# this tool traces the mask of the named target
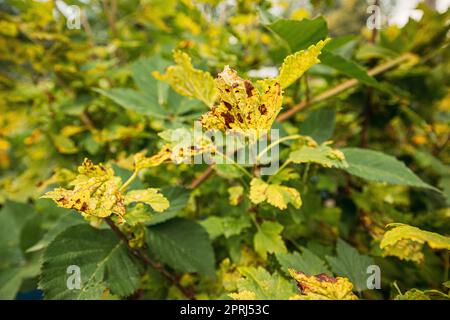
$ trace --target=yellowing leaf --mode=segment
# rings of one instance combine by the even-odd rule
[[[92,217],[105,218],[115,213],[121,219],[125,212],[124,200],[119,190],[121,183],[120,177],[115,177],[112,168],[108,166],[98,165],[94,165],[90,160],[85,159],[83,163],[78,169],[78,175],[69,185],[74,186],[73,190],[61,188],[57,188],[52,191],[46,193],[42,198],[50,198],[61,207],[78,210],[84,217],[94,216]]]
[[[157,154],[154,155],[150,157],[146,157],[144,153],[143,152],[137,153],[134,157],[134,164],[136,169],[139,170],[141,169],[153,167],[161,165],[163,163],[171,162],[171,155],[172,153],[169,145],[164,145]]]
[[[323,273],[318,275],[309,276],[293,269],[289,269],[290,275],[296,280],[301,293],[292,299],[305,300],[358,300],[357,296],[353,292],[353,285],[347,278],[339,277],[335,278]]]
[[[255,293],[248,290],[244,290],[238,293],[233,293],[229,294],[230,297],[235,300],[256,300],[256,295]]]
[[[419,263],[424,260],[424,256],[422,252],[422,248],[425,243],[433,249],[437,249],[450,250],[450,237],[443,236],[433,232],[425,231],[415,227],[398,223],[394,223],[387,226],[391,229],[385,233],[382,240],[381,239],[380,247],[383,251],[383,256],[395,256],[402,260],[410,260]]]
[[[229,201],[231,205],[235,206],[238,205],[239,202],[243,194],[244,190],[242,186],[236,186],[228,188],[229,197]]]
[[[154,188],[149,188],[144,190],[133,190],[128,192],[125,196],[125,204],[136,202],[141,202],[149,205],[157,212],[161,212],[165,210],[169,207],[169,202],[159,190]]]
[[[204,128],[208,129],[219,130],[225,132],[231,130],[241,132],[245,132],[249,130],[258,132],[265,131],[270,129],[276,117],[281,109],[282,101],[282,91],[278,82],[271,80],[258,81],[256,87],[248,80],[244,80],[238,76],[237,72],[226,66],[215,81],[216,86],[218,90],[218,102],[207,114],[203,115],[201,121]]]
[[[340,168],[344,168],[348,167],[344,154],[339,150],[330,148],[326,143],[319,146],[304,146],[300,149],[292,152],[289,156],[289,158],[292,162],[300,164],[301,163],[316,163],[329,168],[333,167]]]
[[[298,79],[312,66],[321,62],[318,58],[323,48],[330,40],[329,39],[319,41],[316,45],[311,45],[308,49],[299,51],[293,54],[286,57],[280,69],[280,73],[277,79],[283,89],[288,87]]]
[[[152,73],[155,78],[167,82],[175,91],[184,96],[201,100],[207,105],[211,107],[215,101],[216,91],[213,78],[209,72],[207,72],[195,69],[192,64],[191,59],[186,53],[178,50],[174,50],[173,57],[176,64],[177,65],[168,67],[165,74],[163,75],[156,71]]]
[[[283,253],[287,252],[285,244],[280,234],[283,230],[283,226],[276,222],[264,221],[259,227],[257,232],[254,237],[254,244],[255,250],[265,261],[267,258],[267,253]]]
[[[286,209],[288,204],[292,204],[295,208],[299,208],[302,204],[300,194],[296,189],[284,186],[277,184],[269,184],[257,178],[253,178],[251,182],[250,189],[250,199],[253,203],[258,204],[264,201],[266,201],[270,204],[282,210]]]

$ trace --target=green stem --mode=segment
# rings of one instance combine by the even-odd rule
[[[310,167],[310,163],[307,163],[305,169],[305,170],[302,177],[302,181],[305,186],[308,180],[308,178]]]
[[[220,155],[229,160],[233,162],[231,164],[233,165],[242,172],[248,177],[250,178],[250,179],[254,177],[246,170],[238,164],[232,159],[230,158],[226,155],[216,150],[216,154]]]
[[[267,183],[270,183],[271,180],[286,167],[291,163],[292,163],[292,161],[288,159],[288,161],[287,159],[274,175],[270,176],[268,180],[267,179]]]
[[[256,161],[259,162],[260,158],[271,149],[275,146],[285,141],[290,140],[301,139],[303,136],[296,134],[297,135],[292,135],[281,138],[273,142],[259,153],[257,156]]]
[[[121,187],[119,190],[121,192],[125,191],[128,186],[134,181],[138,174],[139,170],[135,169],[133,173]]]

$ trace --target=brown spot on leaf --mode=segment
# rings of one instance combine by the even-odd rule
[[[226,108],[227,108],[230,112],[232,108],[231,104],[225,101],[223,101],[224,104]]]
[[[265,105],[263,104],[259,106],[258,109],[260,111],[261,115],[266,115],[267,113],[267,109]]]
[[[87,203],[85,202],[84,202],[81,207],[80,210],[81,211],[86,211],[88,207]]]
[[[245,89],[248,97],[251,97],[253,94],[253,92],[252,92],[254,88],[251,82],[247,80],[245,80],[244,83]]]
[[[221,115],[223,117],[225,124],[226,127],[230,129],[231,129],[230,124],[230,123],[234,123],[235,119],[234,119],[233,115],[232,115],[228,112],[222,112]]]
[[[315,276],[317,280],[321,281],[330,282],[334,283],[337,282],[336,278],[330,276],[324,273],[320,273],[322,274],[319,274]]]

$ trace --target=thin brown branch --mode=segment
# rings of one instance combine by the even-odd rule
[[[196,178],[189,184],[188,188],[193,189],[194,189],[210,176],[213,172],[213,167],[211,164],[201,175]]]
[[[191,300],[195,300],[194,294],[189,290],[181,285],[176,277],[166,270],[165,270],[161,264],[154,261],[148,256],[144,249],[140,249],[134,248],[129,245],[128,237],[120,230],[110,218],[105,218],[104,220],[121,241],[125,243],[129,251],[147,265],[153,268],[159,272],[168,280],[174,284],[185,296],[187,298]]]
[[[90,24],[87,15],[86,10],[83,8],[81,11],[81,17],[80,15],[82,25],[88,37],[89,44],[92,48],[96,46],[95,38]]]

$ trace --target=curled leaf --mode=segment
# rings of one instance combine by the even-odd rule
[[[422,251],[423,246],[426,242],[432,249],[437,249],[450,250],[450,237],[443,236],[432,232],[422,230],[412,226],[399,223],[388,224],[387,228],[392,228],[385,233],[382,240],[381,239],[380,247],[383,251],[383,256],[395,256],[402,260],[407,260],[419,263],[424,260],[424,255]]]

